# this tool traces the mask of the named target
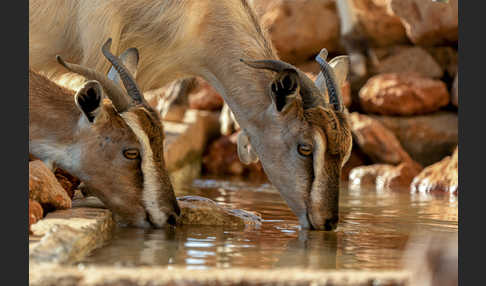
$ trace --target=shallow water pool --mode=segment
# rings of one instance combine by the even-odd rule
[[[243,267],[264,269],[284,267],[294,267],[318,269],[360,269],[386,270],[401,269],[405,247],[409,241],[420,243],[420,239],[438,233],[446,235],[456,236],[458,229],[458,207],[456,197],[421,194],[411,194],[407,191],[379,193],[372,189],[354,189],[342,188],[340,195],[340,224],[336,231],[330,232],[301,230],[295,217],[274,188],[268,184],[258,184],[242,181],[204,178],[193,181],[192,186],[177,191],[177,196],[188,195],[196,195],[210,198],[225,206],[259,212],[263,219],[262,226],[241,228],[202,226],[188,225],[156,230],[148,230],[128,228],[117,228],[111,241],[105,246],[97,250],[79,263],[85,265],[107,265],[130,266],[152,265],[181,266],[192,269]]]

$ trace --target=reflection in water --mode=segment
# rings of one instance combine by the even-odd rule
[[[359,189],[342,189],[340,199],[340,225],[335,232],[300,230],[297,220],[276,191],[269,185],[253,185],[243,182],[231,182],[205,179],[195,181],[192,187],[177,192],[177,196],[194,195],[208,197],[225,206],[260,212],[263,218],[262,226],[241,228],[188,225],[155,230],[120,228],[116,230],[112,241],[106,246],[96,251],[80,263],[87,264],[107,264],[124,266],[147,265],[172,265],[185,266],[192,269],[240,267],[253,267],[262,269],[299,266],[303,268],[324,269],[398,269],[402,267],[401,263],[405,247],[411,235],[415,238],[412,243],[420,243],[422,237],[426,237],[436,233],[457,235],[458,208],[456,200],[451,200],[448,195],[443,197],[403,192],[377,193],[373,190]]]

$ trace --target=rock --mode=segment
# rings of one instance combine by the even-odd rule
[[[441,68],[450,78],[453,78],[457,72],[458,68],[458,55],[457,50],[451,47],[447,46],[441,46],[437,47],[426,47],[426,49],[430,55],[434,58]]]
[[[43,215],[43,210],[40,204],[36,201],[29,199],[29,234],[31,231],[31,225],[42,219]]]
[[[452,104],[458,107],[458,75],[456,72],[451,90],[451,100]]]
[[[458,38],[458,0],[449,0],[448,3],[442,3],[435,1],[411,0],[389,0],[389,8],[392,13],[400,18],[406,30],[407,35],[413,43],[420,45],[426,45],[430,46],[453,42],[457,42]]]
[[[222,109],[223,103],[223,99],[219,93],[207,82],[201,78],[197,78],[197,82],[196,86],[189,95],[189,107],[192,109],[204,110],[208,110],[213,111]]]
[[[427,167],[419,174],[414,178],[410,188],[412,192],[420,192],[424,193],[433,192],[444,192],[457,195],[458,191],[458,149],[456,148],[452,156],[448,156],[438,162]]]
[[[112,234],[115,224],[112,218],[112,214],[108,209],[86,208],[72,208],[67,210],[61,210],[50,213],[43,219],[32,226],[32,231],[35,236],[42,236],[42,239],[35,243],[29,244],[29,263],[35,265],[40,263],[45,264],[69,265],[79,261],[95,249],[105,244]]]
[[[354,141],[365,154],[375,163],[385,163],[395,165],[411,160],[409,156],[402,147],[399,141],[392,132],[377,120],[365,115],[354,112],[349,115],[349,120],[351,127]]]
[[[445,67],[442,67],[431,54],[423,48],[418,46],[391,46],[393,47],[378,48],[372,49],[372,74],[391,73],[415,73],[424,77],[437,78],[441,78]]]
[[[161,115],[162,120],[169,121],[182,122],[186,111],[189,107],[188,95],[197,85],[197,81],[195,77],[190,77],[188,78],[178,79],[159,89],[149,91],[144,93],[144,95],[147,99],[149,105],[156,109]]]
[[[390,73],[388,74],[382,74],[371,77],[361,89],[359,93],[359,99],[363,110],[369,113],[373,113],[387,115],[413,115],[430,113],[438,110],[449,103],[450,97],[446,85],[441,81],[427,78],[414,74]]]
[[[218,113],[210,111],[188,109],[185,113],[184,119],[182,123],[170,122],[164,122],[164,131],[165,135],[164,146],[164,155],[165,165],[171,177],[172,184],[176,186],[191,181],[196,177],[200,176],[202,156],[206,149],[208,142],[219,135],[220,126]]]
[[[38,160],[29,162],[29,199],[39,202],[44,210],[44,212],[48,212],[53,209],[64,209],[71,208],[71,200],[52,172],[43,162]]]
[[[438,161],[451,154],[458,143],[458,118],[456,112],[448,112],[443,111],[430,114],[408,117],[384,116],[370,115],[370,117],[378,120],[392,132],[393,132],[405,150],[412,158],[423,166],[427,166]]]
[[[371,46],[380,47],[404,43],[408,41],[404,28],[399,18],[388,11],[387,6],[388,0],[353,0],[357,21]]]
[[[181,214],[177,223],[186,224],[211,225],[229,226],[261,225],[261,216],[260,214],[238,209],[229,209],[221,206],[209,199],[197,196],[185,196],[177,198],[179,206],[181,210]]]
[[[251,165],[244,165],[239,159],[237,153],[237,135],[240,133],[236,132],[229,136],[222,136],[210,143],[203,158],[203,172],[210,174],[243,176],[265,178],[266,176],[260,162],[249,164]]]
[[[348,160],[344,165],[341,171],[341,180],[344,181],[348,181],[351,170],[359,166],[367,165],[369,159],[367,157],[357,146],[353,145],[352,151],[350,156]]]
[[[54,173],[55,176],[63,188],[71,199],[74,197],[74,192],[80,184],[81,183],[79,179],[60,168],[57,168]]]
[[[376,164],[357,167],[351,170],[349,174],[349,187],[375,187],[377,191],[396,190],[401,190],[408,189],[413,179],[422,169],[420,165],[412,161],[407,161],[396,166],[388,164]]]
[[[292,1],[280,0],[254,0],[252,3],[260,17],[260,21],[264,28],[268,30],[268,34],[281,59],[294,64],[308,60],[317,54],[324,46],[330,53],[340,49],[339,40],[339,19],[336,11],[335,2],[332,0],[296,0]]]

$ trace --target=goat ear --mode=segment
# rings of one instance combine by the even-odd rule
[[[300,83],[298,74],[296,70],[287,69],[278,73],[273,81],[272,81],[270,86],[273,100],[277,110],[280,112],[299,95],[300,89]]]
[[[138,50],[135,48],[129,48],[122,53],[119,58],[123,64],[128,70],[130,72],[134,79],[136,79],[137,70],[138,66],[139,56]],[[118,73],[114,67],[112,66],[109,71],[107,76],[109,79],[114,81],[115,83],[120,84],[120,77]]]
[[[88,81],[75,93],[75,102],[77,106],[83,113],[87,118],[89,122],[94,122],[95,119],[101,111],[102,97],[103,97],[102,88],[98,81]]]
[[[238,156],[241,162],[247,165],[251,163],[255,163],[258,162],[258,158],[256,154],[252,148],[248,138],[246,134],[243,130],[241,130],[237,138],[237,150]]]
[[[347,56],[339,56],[334,58],[329,62],[329,64],[332,68],[336,78],[336,82],[338,86],[340,89],[345,82],[349,69],[349,57]]]

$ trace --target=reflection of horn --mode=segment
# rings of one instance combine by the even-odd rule
[[[325,83],[328,93],[329,100],[329,104],[332,106],[335,111],[343,111],[343,102],[340,88],[337,84],[336,76],[335,76],[334,72],[330,66],[326,61],[327,56],[328,54],[327,49],[323,48],[315,59],[319,63],[321,67],[321,71],[317,78],[322,77]]]

